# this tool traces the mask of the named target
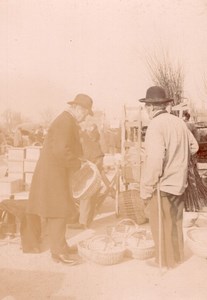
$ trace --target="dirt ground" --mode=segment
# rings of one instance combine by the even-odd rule
[[[71,266],[53,262],[50,256],[49,249],[39,254],[24,254],[21,249],[20,238],[0,240],[0,300],[45,300],[49,299],[54,300],[151,300],[159,299],[176,300],[207,300],[207,260],[193,255],[185,242],[185,262],[174,269],[166,271],[162,270],[162,272],[151,264],[152,259],[142,261],[142,260],[125,258],[121,263],[110,266],[105,266],[96,264],[82,260],[79,265]],[[119,220],[115,217],[115,204],[114,199],[108,197],[104,202],[92,225],[91,229],[83,231],[77,230],[68,230],[67,235],[67,240],[70,245],[74,245],[79,241],[98,233],[105,233],[107,226],[116,224]],[[204,213],[198,220],[196,225],[202,227],[207,227],[207,213]],[[186,227],[193,216],[186,213],[184,216],[184,234],[190,227]],[[3,177],[6,169],[6,161],[1,161],[0,175]],[[143,227],[150,227],[146,223]]]
[[[1,242],[0,249],[0,299],[9,300],[45,300],[47,299],[56,300],[149,300],[161,299],[176,300],[207,300],[207,260],[193,255],[186,245],[185,252],[185,262],[174,269],[160,272],[158,268],[152,266],[149,262],[153,259],[143,261],[134,259],[127,259],[116,265],[108,266],[104,266],[84,261],[81,261],[79,265],[69,266],[52,261],[48,250],[40,254],[25,254],[21,252],[19,238]],[[91,228],[85,231],[75,230],[68,230],[67,236],[69,244],[73,244],[96,233],[104,233],[108,225],[117,223],[118,221],[114,213],[115,206],[113,198],[108,197],[105,201]],[[184,228],[185,232],[190,228]],[[146,223],[145,227],[150,226]]]

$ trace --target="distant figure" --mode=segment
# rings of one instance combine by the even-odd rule
[[[183,116],[183,120],[185,121],[188,128],[192,133],[198,142],[198,134],[197,129],[194,123],[190,122],[190,112],[189,114],[186,110],[186,112],[184,112]]]
[[[43,144],[44,138],[44,130],[42,126],[39,126],[35,132],[34,135],[34,144],[37,145],[41,146]]]
[[[5,151],[6,141],[5,135],[2,129],[0,129],[0,154],[4,154]]]
[[[84,131],[82,131],[81,136],[83,148],[83,157],[88,160],[94,163],[98,168],[101,173],[103,166],[103,162],[104,154],[101,148],[100,141],[100,134],[98,128],[96,124],[93,124],[91,127]]]
[[[104,154],[101,148],[100,143],[100,134],[98,128],[96,124],[94,124],[88,128],[80,133],[83,152],[83,158],[95,164],[99,170],[102,175],[103,166],[103,162]],[[95,213],[96,208],[101,198],[100,197],[100,192],[99,190],[91,197],[80,201],[79,206],[79,223],[69,224],[69,228],[80,229],[89,227],[93,220]]]
[[[13,143],[14,147],[23,147],[23,137],[21,128],[17,128],[14,134],[14,136]]]

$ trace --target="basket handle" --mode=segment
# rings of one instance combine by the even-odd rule
[[[130,224],[125,224],[128,225],[134,225],[137,229],[138,227],[138,226],[136,222],[132,219],[128,218],[124,218],[126,219],[122,219],[122,220],[118,222],[116,226],[121,225],[128,222],[128,223],[132,223]]]
[[[141,233],[145,232],[146,235],[146,230],[140,230],[140,232],[136,231],[129,234],[126,238],[126,243],[127,241],[130,237],[134,237],[133,236],[138,234]],[[141,242],[141,237],[137,237],[137,242],[136,246],[139,246],[140,240]]]

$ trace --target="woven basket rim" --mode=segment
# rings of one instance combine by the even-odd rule
[[[192,236],[192,234],[194,234],[198,233],[203,234],[201,233],[205,234],[205,237],[207,237],[207,228],[191,228],[193,229],[189,229],[187,232],[187,238],[195,242],[200,242],[195,240],[194,240]]]

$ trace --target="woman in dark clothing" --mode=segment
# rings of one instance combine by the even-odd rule
[[[103,162],[104,154],[101,148],[100,143],[100,134],[97,125],[93,124],[90,128],[80,133],[81,137],[82,146],[83,152],[83,158],[95,164],[101,173],[103,169]],[[78,203],[79,207],[79,223],[68,224],[69,227],[75,229],[84,229],[89,227],[93,220],[95,212],[97,205],[103,195],[100,195],[100,190],[97,190],[92,197],[82,200]]]

